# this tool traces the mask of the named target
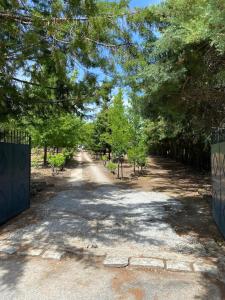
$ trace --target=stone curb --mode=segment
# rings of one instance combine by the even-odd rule
[[[169,260],[160,258],[140,257],[123,258],[119,257],[112,257],[108,256],[105,260],[103,264],[107,267],[112,267],[116,268],[120,267],[125,267],[129,266],[130,267],[141,268],[158,269],[177,272],[185,272],[206,273],[212,275],[219,275],[218,267],[214,265],[209,263],[197,262],[191,262],[175,260]]]
[[[104,266],[109,267],[114,267],[119,268],[128,266],[129,262],[129,258],[127,257],[108,256],[107,256],[104,261],[104,263],[103,261]]]
[[[130,258],[129,265],[132,267],[137,267],[154,268],[163,269],[165,268],[164,261],[162,259],[152,258],[138,258],[134,257],[136,258]]]
[[[65,257],[66,254],[73,254],[74,256],[79,255],[88,256],[92,255],[98,257],[105,257],[103,264],[105,267],[118,268],[130,267],[137,268],[144,268],[157,270],[164,270],[178,272],[185,272],[206,273],[210,275],[217,276],[219,275],[219,271],[217,265],[206,262],[200,259],[196,259],[196,261],[187,261],[167,259],[162,258],[150,257],[137,257],[117,256],[107,255],[106,252],[100,249],[95,249],[90,253],[84,248],[75,249],[74,251],[62,247],[58,248],[57,246],[47,247],[37,247],[30,248],[26,250],[19,250],[17,246],[12,245],[0,245],[0,255],[6,255],[6,256],[15,254],[22,256],[31,256],[40,257],[44,259],[49,259],[60,260]],[[216,262],[216,259],[211,262]]]

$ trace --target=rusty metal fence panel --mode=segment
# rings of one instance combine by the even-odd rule
[[[2,224],[26,209],[30,207],[30,140],[27,135],[17,131],[7,131],[0,130],[0,224]]]
[[[211,152],[212,179],[213,195],[213,215],[216,222],[220,230],[225,238],[225,128],[213,129]]]

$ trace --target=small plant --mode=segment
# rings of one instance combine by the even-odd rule
[[[107,165],[107,169],[114,174],[117,168],[117,164],[112,162],[113,161],[109,161]]]
[[[145,155],[144,154],[140,154],[138,157],[137,162],[138,167],[141,167],[141,170],[145,167],[147,166],[147,159]]]
[[[108,159],[106,155],[102,155],[101,159],[102,159],[104,165],[105,167]]]
[[[71,160],[73,157],[74,153],[74,149],[70,148],[65,148],[62,152],[63,156],[65,157],[65,161],[67,162]]]
[[[59,154],[49,155],[48,161],[51,167],[52,167],[52,171],[53,175],[58,173],[59,170],[62,170],[66,160],[65,155],[64,157],[63,153],[57,153]]]

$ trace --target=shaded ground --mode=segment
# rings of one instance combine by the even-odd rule
[[[211,214],[209,197],[203,197],[199,192],[206,192],[209,186],[209,178],[203,178],[198,174],[193,174],[181,165],[157,158],[152,159],[144,175],[134,180],[119,181],[110,176],[101,164],[93,163],[89,155],[85,152],[78,155],[77,161],[70,165],[60,176],[52,177],[50,169],[44,171],[45,180],[50,184],[47,189],[35,197],[30,210],[24,213],[1,228],[0,240],[6,240],[11,243],[16,243],[22,246],[29,243],[51,244],[55,246],[76,247],[95,247],[107,249],[107,253],[117,251],[134,255],[146,255],[146,253],[161,253],[166,252],[170,255],[188,254],[190,256],[213,256],[224,255],[224,250],[221,246],[224,242],[212,218]],[[125,165],[125,174],[129,174],[130,168]]]
[[[0,258],[0,293],[3,299],[32,299],[35,292],[35,299],[43,299],[43,294],[49,299],[163,299],[180,299],[181,295],[186,299],[224,299],[224,293],[223,286],[216,279],[207,278],[203,275],[162,272],[147,272],[135,270],[119,270],[115,271],[103,269],[92,254],[92,248],[102,250],[112,254],[131,256],[151,256],[173,258],[181,257],[187,260],[223,256],[225,251],[214,239],[222,243],[222,239],[211,217],[208,198],[199,195],[198,190],[204,191],[205,180],[197,175],[188,175],[182,165],[177,165],[173,168],[170,162],[166,161],[155,160],[142,178],[127,180],[123,182],[115,180],[99,163],[94,163],[86,152],[78,156],[77,161],[59,176],[52,178],[50,170],[36,171],[35,179],[41,180],[46,179],[50,185],[34,197],[31,208],[0,228],[0,244],[15,245],[20,248],[29,247],[44,247],[53,246],[57,249],[65,248],[72,252],[83,248],[89,255],[84,255],[68,257],[61,262],[55,263],[38,258],[20,257]]]
[[[171,207],[170,202],[164,207],[167,212],[167,221],[179,235],[185,235],[189,234],[194,235],[203,243],[207,246],[207,242],[213,238],[219,246],[225,246],[224,239],[220,233],[212,217],[211,200],[211,181],[210,174],[198,172],[175,161],[158,157],[150,157],[147,168],[140,172],[136,171],[135,177],[133,173],[133,167],[125,163],[124,168],[124,175],[125,179],[121,181],[117,179],[106,171],[113,180],[120,184],[124,184],[129,187],[135,187],[135,189],[139,189],[147,191],[162,192],[176,200],[176,205],[180,208],[176,210]],[[96,163],[101,164],[101,162]]]

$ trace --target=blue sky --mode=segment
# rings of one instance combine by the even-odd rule
[[[130,7],[143,7],[148,6],[154,4],[159,4],[159,3],[163,1],[161,0],[131,0],[130,5]]]

